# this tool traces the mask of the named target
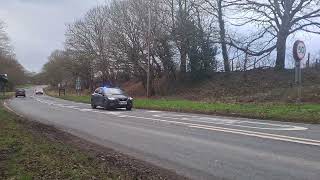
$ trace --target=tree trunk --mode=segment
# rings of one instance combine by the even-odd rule
[[[230,72],[230,67],[228,54],[227,50],[226,39],[225,40],[226,35],[225,28],[225,24],[223,19],[222,4],[222,0],[218,0],[218,17],[220,32],[220,37],[222,52],[224,64],[224,68],[225,72]]]
[[[181,47],[180,54],[181,63],[180,64],[180,72],[182,73],[186,73],[186,66],[187,52],[185,47]]]
[[[275,69],[278,70],[283,70],[285,69],[285,65],[286,49],[287,35],[284,33],[279,33],[279,36],[277,40],[277,53],[276,64]]]

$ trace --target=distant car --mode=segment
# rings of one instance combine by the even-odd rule
[[[43,95],[44,94],[43,89],[36,89],[35,92],[36,95]]]
[[[18,96],[26,97],[26,91],[23,89],[16,89],[15,93],[15,97],[20,97]]]
[[[94,110],[97,106],[98,106],[102,107],[106,109],[119,108],[126,108],[126,110],[131,110],[133,106],[133,98],[130,97],[125,94],[121,89],[117,88],[112,88],[102,87],[98,87],[94,92],[91,97],[91,105]]]

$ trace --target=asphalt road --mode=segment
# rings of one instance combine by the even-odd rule
[[[85,139],[114,149],[165,168],[170,169],[193,179],[209,179],[270,180],[274,179],[283,180],[320,180],[320,125],[285,123],[272,121],[268,121],[190,114],[157,111],[139,110],[127,111],[123,110],[109,111],[98,109],[94,110],[87,104],[77,103],[46,96],[39,96],[33,95],[33,90],[27,90],[27,98],[16,98],[8,101],[6,105],[20,115],[51,125]]]

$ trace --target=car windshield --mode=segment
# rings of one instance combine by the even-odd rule
[[[105,94],[114,95],[124,94],[124,93],[121,89],[115,88],[104,88],[104,92]]]

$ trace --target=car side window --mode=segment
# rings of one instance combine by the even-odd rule
[[[101,88],[99,88],[99,94],[103,94],[103,89]]]
[[[94,93],[99,94],[100,90],[100,88],[97,88],[94,92]]]

